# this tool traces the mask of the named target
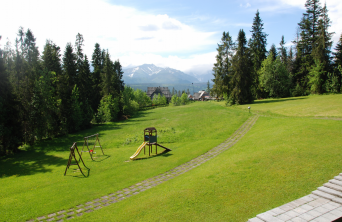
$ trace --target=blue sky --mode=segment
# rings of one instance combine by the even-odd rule
[[[235,41],[239,29],[244,29],[248,39],[256,11],[259,10],[261,18],[264,23],[264,31],[268,34],[267,43],[268,50],[272,44],[278,46],[283,34],[289,47],[295,36],[298,24],[304,11],[305,0],[262,0],[220,1],[166,0],[162,1],[152,0],[61,0],[57,1],[47,0],[6,0],[0,2],[0,8],[4,9],[0,16],[2,22],[0,26],[0,33],[3,37],[0,43],[2,48],[8,38],[13,44],[19,27],[30,28],[37,39],[37,44],[42,52],[46,39],[50,39],[64,50],[67,42],[74,43],[77,33],[83,34],[85,41],[84,51],[90,59],[96,42],[100,44],[101,48],[108,49],[113,60],[119,59],[124,67],[140,65],[146,63],[152,63],[158,66],[175,68],[185,72],[200,75],[210,72],[215,61],[217,43],[219,42],[223,31],[228,31]],[[342,32],[342,0],[326,0],[332,25],[330,31],[336,32],[333,40],[336,44]]]

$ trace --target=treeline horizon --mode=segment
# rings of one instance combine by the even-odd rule
[[[112,61],[108,50],[101,49],[99,43],[95,44],[91,62],[83,52],[83,36],[79,33],[77,34],[75,44],[67,43],[63,56],[60,47],[48,39],[41,54],[36,45],[36,39],[30,29],[24,30],[21,26],[18,31],[14,49],[8,40],[3,49],[0,48],[0,156],[16,152],[20,146],[24,144],[33,145],[35,141],[67,134],[91,127],[91,123],[100,123],[119,120],[135,114],[141,107],[152,104],[151,99],[142,90],[136,90],[124,85],[122,67],[119,60]],[[90,62],[94,70],[90,72]]]
[[[213,67],[214,83],[211,93],[214,96],[224,98],[229,105],[251,103],[256,99],[304,96],[311,94],[341,93],[342,79],[342,33],[334,52],[331,51],[332,45],[332,36],[334,33],[328,31],[331,22],[328,16],[328,11],[326,4],[322,7],[319,0],[307,0],[305,4],[306,11],[298,25],[297,37],[291,42],[295,45],[289,48],[285,47],[284,35],[281,37],[278,49],[273,43],[268,52],[266,49],[268,35],[263,30],[263,23],[258,9],[254,18],[251,32],[252,34],[251,38],[247,41],[245,32],[242,28],[235,43],[228,32],[223,32],[221,41],[218,45],[217,51],[216,62]]]

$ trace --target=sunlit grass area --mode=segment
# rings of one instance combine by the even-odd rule
[[[23,221],[60,210],[67,209],[129,186],[150,177],[160,174],[194,158],[219,144],[227,138],[249,117],[248,113],[237,110],[230,110],[224,107],[206,103],[195,103],[185,106],[159,108],[142,112],[136,117],[122,122],[100,125],[84,131],[64,137],[57,138],[40,142],[33,147],[26,147],[19,153],[10,158],[1,160],[0,167],[0,180],[3,191],[0,195],[0,213],[2,221]],[[86,165],[90,170],[82,168],[89,176],[85,177],[77,170],[77,166],[73,166],[64,174],[69,155],[69,149],[75,141],[81,151],[84,142],[83,137],[99,132],[100,142],[103,147],[105,155],[103,155],[97,147],[95,162],[91,160],[87,152],[82,155]],[[163,148],[158,148],[159,155],[148,156],[148,148],[146,154],[141,153],[137,161],[129,161],[129,157],[133,154],[143,141],[143,130],[147,127],[155,127],[158,131],[158,143],[173,150],[169,153],[161,154]]]
[[[286,203],[308,194],[336,175],[341,172],[341,164],[342,152],[341,148],[342,138],[340,134],[342,130],[342,125],[340,121],[300,118],[280,118],[260,117],[251,130],[234,146],[222,154],[189,172],[133,197],[97,211],[78,219],[80,221],[169,221],[246,221],[255,215]]]
[[[0,165],[1,184],[4,191],[0,195],[0,218],[5,221],[22,221],[72,207],[130,186],[143,180],[165,172],[202,154],[224,141],[252,114],[260,114],[258,121],[244,137],[232,147],[218,156],[186,173],[124,200],[74,219],[81,221],[244,221],[258,214],[308,194],[341,172],[342,145],[341,95],[326,95],[272,100],[261,100],[249,105],[226,107],[223,102],[197,102],[187,106],[159,108],[142,112],[136,117],[123,122],[100,125],[73,135],[43,141],[33,147],[26,147],[18,154],[8,159],[2,159]],[[90,169],[88,177],[84,177],[74,166],[63,176],[69,153],[68,149],[74,141],[78,141],[78,147],[82,150],[83,136],[99,133],[105,155],[101,155],[98,149],[95,161],[91,161],[88,153],[83,154],[86,166]],[[158,131],[158,143],[170,148],[171,152],[162,154],[162,148],[158,148],[158,155],[139,154],[139,160],[129,161],[130,157],[143,141],[143,130],[147,127],[155,127]],[[250,115],[247,106],[253,107]],[[307,116],[303,110],[311,110]]]
[[[310,116],[315,117],[342,117],[342,94],[338,94],[334,95],[317,95],[302,97],[296,97],[277,99],[273,99],[257,100],[252,104],[248,104],[239,106],[237,107],[247,111],[249,105],[251,108],[251,112],[258,113],[265,113],[282,115],[287,116],[301,116],[306,117]]]

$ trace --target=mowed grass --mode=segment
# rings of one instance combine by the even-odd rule
[[[275,114],[287,116],[317,117],[335,117],[342,118],[342,94],[337,94],[335,95],[317,95],[302,97],[295,97],[278,99],[274,99],[256,100],[253,104],[249,104],[238,106],[239,109],[247,110],[250,105],[252,113],[269,114]]]
[[[269,112],[272,117],[260,117],[253,127],[237,144],[215,158],[192,170],[182,175],[164,183],[154,188],[102,209],[75,219],[77,221],[227,221],[245,221],[256,215],[306,195],[341,172],[342,145],[342,122],[334,119],[316,119],[317,114],[313,113],[311,118],[285,117]],[[310,97],[311,104],[316,104],[315,110],[324,110],[324,103],[320,103],[326,97],[336,104],[340,101],[340,95],[334,96]],[[333,113],[332,109],[318,116],[339,116],[342,110],[338,108]],[[290,106],[302,106],[299,104],[290,104]],[[271,102],[266,104],[268,106],[272,106]],[[234,107],[227,110],[237,110]],[[287,114],[294,115],[296,111]],[[301,116],[300,111],[296,115]],[[302,99],[296,102],[301,103]]]
[[[27,147],[11,158],[1,159],[0,166],[0,182],[2,190],[0,194],[0,221],[23,221],[65,209],[69,209],[78,205],[124,188],[150,177],[160,174],[196,157],[219,144],[226,139],[249,117],[249,113],[225,108],[214,103],[202,103],[198,102],[185,106],[160,108],[141,112],[138,117],[126,121],[101,125],[68,136],[40,142],[33,147]],[[86,166],[90,169],[89,173],[83,166],[83,169],[90,177],[85,177],[77,170],[77,166],[73,166],[67,171],[67,176],[63,176],[69,155],[69,148],[73,142],[78,142],[78,148],[82,150],[83,137],[94,134],[100,133],[100,141],[106,155],[101,155],[98,147],[95,161],[91,161],[88,153],[82,153]],[[138,161],[127,161],[143,141],[143,130],[147,127],[157,127],[159,143],[173,150],[169,153],[150,156],[141,154]],[[158,148],[159,153],[164,149]]]

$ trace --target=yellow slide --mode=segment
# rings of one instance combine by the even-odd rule
[[[135,153],[130,157],[131,160],[135,159],[140,153],[141,151],[145,146],[148,142],[143,142],[139,147]]]

